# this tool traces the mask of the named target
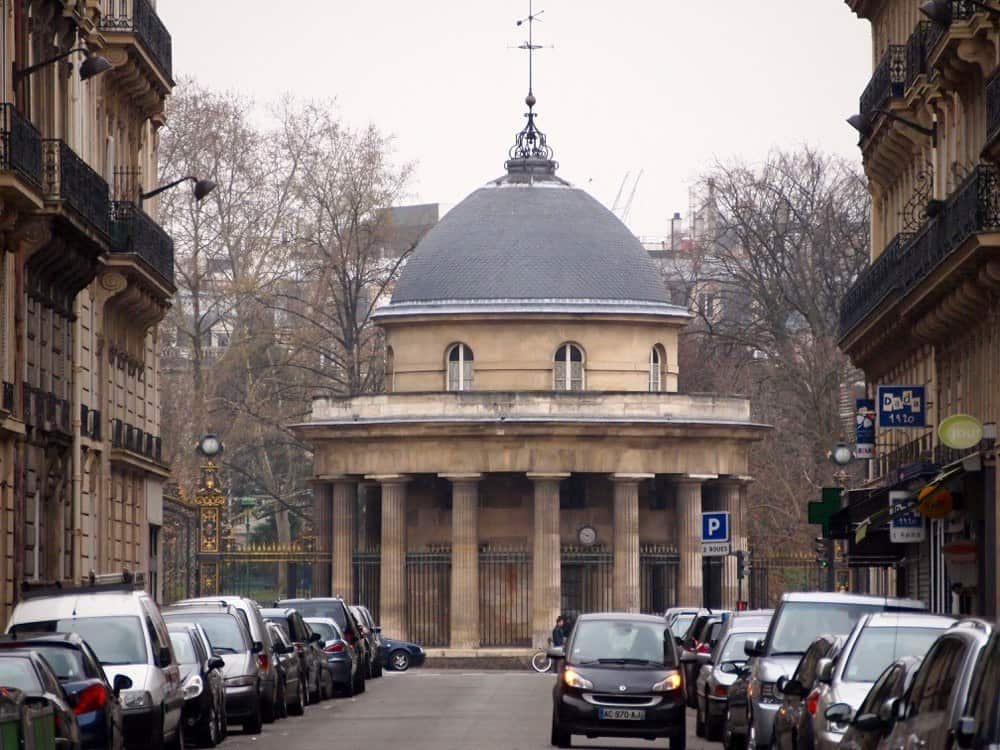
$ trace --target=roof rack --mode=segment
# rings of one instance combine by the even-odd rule
[[[85,592],[131,591],[144,589],[145,585],[145,574],[141,572],[133,572],[125,568],[120,573],[98,574],[92,570],[81,584],[74,586],[65,586],[62,581],[23,581],[21,585],[21,598],[26,599],[65,594]]]

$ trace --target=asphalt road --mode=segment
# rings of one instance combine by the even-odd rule
[[[552,676],[523,672],[435,670],[416,669],[402,674],[388,673],[381,679],[368,681],[366,694],[352,698],[335,698],[307,708],[304,717],[285,719],[264,727],[262,734],[250,737],[234,731],[222,745],[223,750],[538,750],[552,750],[549,741]],[[669,741],[590,739],[573,737],[573,747],[665,749]],[[694,711],[688,711],[689,750],[721,750],[721,745],[694,738]]]

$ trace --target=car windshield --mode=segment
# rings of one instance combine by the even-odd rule
[[[726,640],[723,647],[719,663],[730,662],[745,662],[747,658],[744,648],[746,640],[751,640],[755,641],[764,637],[765,632],[739,632],[731,633]]]
[[[787,602],[783,604],[774,624],[768,645],[768,655],[784,654],[795,655],[803,655],[812,642],[822,633],[843,634],[849,633],[864,614],[883,611],[884,607],[879,604],[854,604],[831,601],[823,602]]]
[[[198,661],[193,644],[189,636],[186,632],[170,632],[170,640],[178,663],[187,664],[194,664]]]
[[[663,624],[650,622],[619,620],[585,620],[577,623],[572,641],[570,658],[574,664],[599,663],[629,663],[675,667],[671,633]]]
[[[240,626],[240,621],[231,615],[223,613],[188,613],[183,614],[184,621],[193,622],[201,625],[207,636],[214,653],[221,654],[229,654],[250,651],[250,645],[245,638],[243,630]]]
[[[19,657],[0,657],[0,687],[7,688],[13,688],[27,692],[37,693],[42,689],[37,675],[27,658]]]
[[[76,633],[88,643],[102,665],[144,664],[148,662],[147,652],[142,623],[139,617],[129,616],[109,616],[105,617],[91,617],[24,623],[20,623],[12,628],[13,633],[53,632]]]
[[[671,625],[671,632],[675,637],[680,638],[685,635],[695,616],[693,613],[685,613],[677,616]]]
[[[849,660],[846,664],[843,675],[844,681],[873,682],[897,659],[904,656],[912,656],[923,657],[942,631],[938,629],[907,627],[865,628],[860,634],[850,654]]]
[[[289,605],[298,610],[303,617],[324,617],[334,619],[338,626],[343,630],[346,626],[346,621],[345,608],[343,603],[339,601],[306,600],[304,601],[297,601]]]
[[[280,629],[283,634],[291,640],[288,621],[285,617],[276,616],[274,617],[265,617],[266,621],[273,624]]]
[[[59,680],[65,682],[80,680],[88,678],[81,653],[75,649],[54,645],[45,645],[36,643],[31,645],[31,649],[39,653],[43,657]]]
[[[308,623],[311,629],[315,632],[319,633],[324,640],[335,640],[340,638],[340,636],[331,624],[313,621],[309,620]]]

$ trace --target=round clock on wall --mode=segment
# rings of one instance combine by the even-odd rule
[[[593,546],[597,541],[597,531],[593,526],[585,525],[578,530],[578,540],[581,545],[588,546]]]

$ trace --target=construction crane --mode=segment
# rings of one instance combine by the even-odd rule
[[[629,180],[631,173],[627,172],[622,181],[617,193],[611,209],[614,214],[624,223],[626,223],[634,200],[639,182],[643,176],[644,170],[640,170],[632,183],[631,189],[626,200],[622,204],[622,198]]]

